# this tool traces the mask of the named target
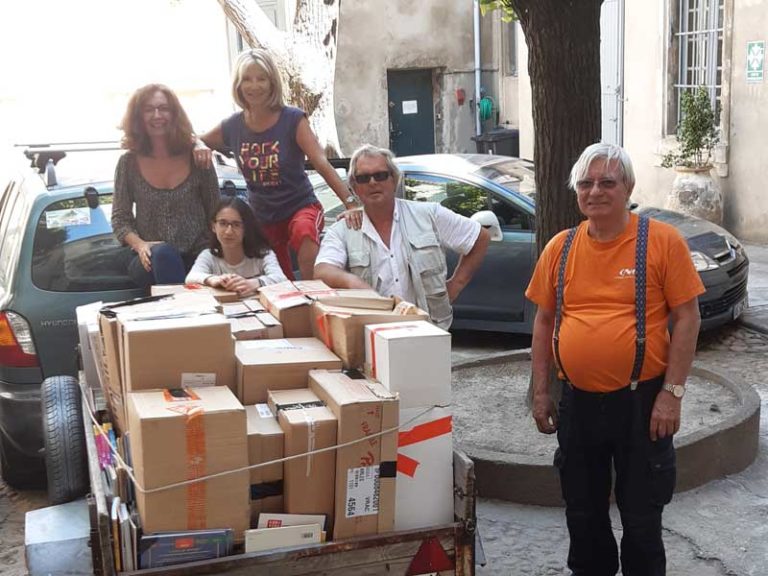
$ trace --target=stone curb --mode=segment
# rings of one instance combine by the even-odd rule
[[[689,490],[715,479],[741,471],[752,463],[757,455],[759,439],[760,399],[753,387],[737,378],[702,368],[694,364],[690,374],[714,381],[732,391],[741,404],[736,412],[715,426],[705,429],[697,430],[676,438],[675,443],[677,454],[677,475],[676,492]],[[563,506],[558,475],[553,467],[551,458],[485,450],[475,446],[464,444],[459,447],[474,461],[477,487],[480,496],[539,506]],[[513,361],[529,360],[530,350],[495,353],[482,358],[459,362],[453,365],[454,370]]]

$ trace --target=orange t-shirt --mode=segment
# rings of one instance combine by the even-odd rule
[[[635,303],[635,243],[639,217],[631,213],[630,223],[619,237],[609,242],[597,242],[587,234],[587,221],[581,223],[574,239],[566,268],[559,351],[563,369],[574,386],[585,391],[604,392],[614,391],[629,385],[635,354],[636,328]],[[650,219],[646,271],[647,296],[646,319],[646,350],[640,380],[658,377],[666,371],[669,342],[668,324],[669,310],[703,293],[704,287],[693,265],[687,243],[673,226]],[[526,293],[528,298],[542,308],[555,311],[557,278],[562,249],[567,235],[567,230],[558,234],[547,244],[538,261]]]

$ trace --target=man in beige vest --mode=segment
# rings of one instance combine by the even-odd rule
[[[402,175],[388,150],[365,145],[354,152],[350,163],[349,180],[363,207],[363,222],[360,230],[352,230],[343,222],[339,222],[326,231],[316,262],[314,276],[337,288],[373,288],[383,296],[397,296],[427,310],[433,323],[445,329],[449,328],[453,317],[451,305],[469,282],[484,258],[490,236],[478,223],[459,215],[436,203],[407,201],[396,197],[396,192],[401,185]],[[453,274],[448,278],[444,249],[450,249],[461,255]]]

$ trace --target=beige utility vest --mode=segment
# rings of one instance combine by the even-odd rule
[[[410,277],[416,296],[416,305],[429,313],[432,322],[443,329],[448,329],[452,323],[453,313],[446,289],[447,267],[445,255],[440,244],[434,219],[435,203],[396,200],[400,220],[394,224],[399,226]],[[375,248],[375,241],[366,236],[361,230],[350,230],[347,226],[343,225],[349,270],[371,286],[376,287],[375,277],[378,273],[371,268],[371,255]]]

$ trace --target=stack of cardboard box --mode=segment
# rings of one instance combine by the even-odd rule
[[[453,521],[453,465],[451,399],[451,337],[449,333],[425,321],[370,325],[365,326],[366,372],[391,392],[398,394],[400,399],[400,428],[397,473],[397,499],[395,517],[395,530],[406,530],[449,523]]]
[[[262,519],[271,513],[269,525],[300,523],[298,515],[323,518],[316,531],[331,530],[335,539],[445,523],[452,520],[452,455],[450,425],[450,335],[422,320],[427,313],[367,290],[332,290],[320,282],[290,282],[264,288],[258,299],[236,301],[215,291],[180,287],[155,288],[160,299],[105,307],[99,317],[100,345],[90,347],[113,420],[119,432],[130,439],[130,454],[140,488],[136,495],[143,531],[183,531],[193,529],[233,529],[236,541],[249,541],[253,550],[275,541],[275,532],[266,537],[244,531],[250,526],[262,531]],[[186,481],[227,471],[237,471],[201,482]],[[354,370],[343,374],[341,368],[366,368],[370,379]],[[93,322],[83,322],[83,333],[93,335]],[[298,535],[286,531],[285,541]]]

